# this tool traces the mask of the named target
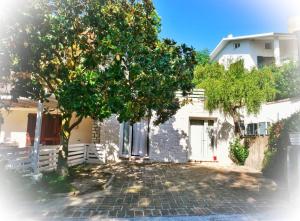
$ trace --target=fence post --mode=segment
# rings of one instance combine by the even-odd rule
[[[34,175],[38,177],[35,178],[38,179],[39,173],[39,157],[40,139],[42,122],[43,104],[42,105],[41,101],[38,101],[37,110],[36,125],[35,130],[35,134],[33,150],[33,165]]]
[[[84,157],[84,161],[86,164],[87,160],[88,153],[89,145],[88,144],[85,145]]]

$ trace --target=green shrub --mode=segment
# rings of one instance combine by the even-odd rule
[[[273,158],[274,160],[274,156],[277,152],[277,150],[275,149],[267,149],[264,153],[264,157],[262,165],[262,168],[266,168],[270,166],[272,163]]]
[[[270,132],[268,146],[268,150],[266,151],[264,156],[262,172],[266,176],[282,183],[282,184],[286,183],[286,170],[287,148],[290,144],[289,137],[289,133],[294,132],[300,132],[300,111],[292,115],[288,118],[280,121],[272,125]]]
[[[233,161],[237,164],[240,165],[244,165],[247,158],[249,154],[249,150],[246,146],[241,144],[241,140],[237,138],[232,142],[230,144],[230,156]]]
[[[273,73],[275,84],[276,91],[275,100],[285,99],[288,98],[300,96],[300,67],[297,63],[291,62],[289,63],[284,64],[280,67],[272,66],[270,67]]]

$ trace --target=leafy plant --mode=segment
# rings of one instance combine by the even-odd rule
[[[271,164],[275,154],[277,153],[277,150],[275,149],[268,149],[264,152],[264,156],[262,168],[268,168]]]
[[[272,66],[271,69],[274,75],[276,92],[275,99],[276,100],[284,99],[293,97],[300,96],[300,68],[298,64],[296,63],[290,62],[278,67]]]
[[[263,163],[263,167],[262,171],[264,175],[282,182],[285,182],[286,172],[286,156],[287,146],[290,145],[289,137],[289,133],[294,132],[300,132],[300,111],[292,115],[288,118],[280,121],[272,125],[270,129],[270,133],[268,145],[268,149],[265,153]]]
[[[197,64],[204,65],[210,63],[210,55],[209,55],[210,53],[208,49],[202,49],[204,50],[197,51],[196,54],[196,58]]]
[[[275,91],[272,73],[269,69],[253,69],[249,71],[244,68],[244,62],[241,60],[231,64],[227,70],[223,65],[215,63],[203,65],[197,65],[194,72],[194,82],[198,88],[204,89],[206,98],[205,105],[208,110],[211,111],[220,109],[225,114],[231,116],[234,122],[235,134],[238,137],[242,136],[241,135],[239,124],[241,120],[241,114],[240,109],[245,108],[248,113],[258,113],[262,104],[266,101],[274,96]]]
[[[249,154],[249,150],[246,146],[241,144],[241,140],[238,138],[237,138],[232,142],[230,144],[230,156],[233,161],[237,164],[242,165],[244,165],[247,158]]]
[[[179,45],[173,40],[159,38],[160,25],[160,19],[151,0],[132,1],[130,0],[112,1],[86,0],[28,0],[24,7],[10,9],[15,19],[5,22],[6,26],[2,28],[0,42],[5,48],[4,53],[8,60],[9,73],[13,72],[13,88],[11,92],[14,98],[24,97],[45,102],[51,97],[55,97],[58,103],[57,108],[62,116],[61,142],[63,147],[59,150],[58,168],[61,174],[67,174],[68,143],[72,130],[86,117],[90,117],[96,120],[103,120],[116,113],[120,122],[126,121],[135,122],[146,116],[150,118],[152,113],[156,113],[155,124],[162,123],[175,114],[180,107],[179,101],[175,95],[175,91],[182,91],[183,95],[189,93],[193,88],[192,80],[195,61],[195,50],[185,45]],[[70,121],[75,115],[76,121]]]

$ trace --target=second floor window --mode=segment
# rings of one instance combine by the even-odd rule
[[[234,45],[234,49],[236,49],[240,47],[240,43],[234,43],[233,47]]]
[[[270,42],[266,42],[265,45],[265,49],[272,49],[272,43]]]

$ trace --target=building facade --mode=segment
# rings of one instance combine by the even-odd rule
[[[238,60],[244,60],[244,64],[246,69],[258,68],[262,67],[266,65],[272,64],[279,66],[286,62],[291,61],[297,61],[299,57],[298,47],[298,42],[297,35],[293,33],[265,33],[263,34],[259,34],[243,36],[239,36],[235,37],[231,35],[227,37],[222,39],[215,49],[211,52],[211,59],[218,62],[226,67],[231,63]]]

